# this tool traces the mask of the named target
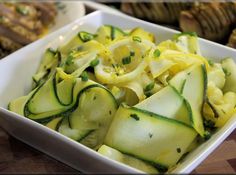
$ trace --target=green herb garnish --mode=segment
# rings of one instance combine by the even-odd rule
[[[205,140],[209,140],[211,137],[211,133],[209,131],[205,131],[204,136],[204,137]]]
[[[96,58],[90,62],[90,66],[93,67],[97,66],[99,63],[99,62],[98,58]]]
[[[80,76],[83,82],[84,81],[88,81],[88,75],[86,71],[82,72],[82,74]]]
[[[141,38],[138,36],[133,36],[133,41],[140,42],[142,42]]]
[[[145,87],[144,91],[147,91],[145,92],[150,91],[154,88],[155,85],[155,82],[153,82],[149,84]]]
[[[130,114],[130,118],[131,117],[137,121],[140,120],[140,119],[137,114]]]
[[[128,64],[132,63],[131,62],[131,57],[129,56],[122,59],[122,61],[123,65]]]
[[[74,57],[71,55],[69,55],[66,61],[66,65],[70,65],[73,64]]]
[[[232,73],[227,70],[228,69],[222,68],[224,73],[225,73],[226,76],[230,76],[231,74]]]
[[[207,128],[214,129],[215,127],[215,122],[214,122],[210,120],[204,120],[203,125],[204,123],[205,128]]]
[[[130,51],[130,56],[135,56],[135,52],[134,51]]]
[[[152,133],[151,133],[148,134],[151,139],[153,135]]]
[[[144,93],[146,97],[151,97],[149,96],[153,95],[149,90],[148,92],[144,92]]]
[[[211,60],[208,60],[208,64],[211,66],[215,65],[213,64],[215,63]]]
[[[78,33],[79,36],[82,41],[85,42],[92,40],[94,37],[94,35],[87,32],[82,31]]]
[[[155,58],[156,57],[159,57],[161,53],[159,49],[156,49],[153,54]]]
[[[177,153],[181,153],[181,148],[178,148],[176,149]]]

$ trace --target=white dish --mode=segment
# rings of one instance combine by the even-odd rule
[[[11,100],[26,94],[30,91],[32,80],[32,76],[35,72],[39,64],[42,55],[46,48],[51,47],[56,48],[63,43],[80,30],[84,30],[90,32],[95,32],[97,28],[103,24],[109,24],[117,26],[124,29],[133,28],[139,26],[155,34],[158,41],[162,41],[171,38],[177,31],[149,23],[130,17],[111,14],[104,12],[97,11],[92,13],[77,20],[55,32],[19,50],[0,61],[0,125],[13,136],[49,155],[83,172],[88,173],[143,173],[140,171],[102,156],[96,152],[48,128],[24,117],[18,115],[7,110],[7,105]],[[236,116],[234,116],[218,131],[212,136],[212,138],[200,146],[188,155],[184,161],[174,169],[173,169],[171,173],[189,173],[201,163],[235,128],[236,124]],[[207,57],[212,58],[217,61],[227,56],[236,58],[236,50],[202,39],[200,39],[200,44],[203,55]]]
[[[86,7],[88,7],[92,10],[96,11],[97,10],[103,11],[109,13],[111,13],[117,15],[126,15],[126,14],[117,9],[111,7],[103,4],[101,3],[90,1],[82,1]]]
[[[81,2],[76,1],[72,1],[66,2],[67,1],[63,1],[61,2],[56,2],[57,10],[58,8],[58,13],[55,19],[55,23],[50,27],[48,32],[50,33],[74,21],[80,17],[84,16],[85,14],[85,7],[83,3]]]

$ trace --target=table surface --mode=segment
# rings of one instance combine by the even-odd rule
[[[0,174],[11,173],[18,173],[23,174],[27,173],[46,174],[72,174],[79,173],[78,171],[48,156],[25,144],[9,135],[0,128]],[[208,173],[232,174],[236,174],[236,130],[235,130],[208,158],[191,173],[195,174],[199,173],[203,174]]]

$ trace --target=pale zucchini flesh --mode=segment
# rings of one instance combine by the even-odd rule
[[[54,76],[53,76],[48,80],[40,87],[36,91],[29,100],[26,105],[26,108],[30,114],[36,114],[34,115],[30,115],[24,114],[30,118],[34,119],[38,119],[42,117],[37,116],[37,114],[40,114],[55,111],[56,111],[57,114],[59,110],[61,112],[66,109],[65,108],[58,100],[56,95],[55,88]]]
[[[225,73],[226,80],[223,90],[225,92],[233,91],[232,92],[236,93],[236,64],[233,60],[232,58],[227,58],[222,61],[222,66]]]
[[[192,125],[201,136],[204,136],[204,132],[203,119],[201,112],[202,112],[203,105],[205,100],[207,84],[207,74],[205,66],[204,66],[200,64],[199,65],[195,65],[182,72],[178,73],[175,77],[170,80],[170,84],[178,90],[186,100],[188,104],[189,102],[188,108],[191,113],[192,117]]]
[[[165,117],[176,119],[189,125],[191,125],[192,120],[191,109],[187,103],[188,103],[181,95],[176,89],[170,86],[166,86],[166,87],[162,89],[153,95],[134,106],[137,108],[149,111]]]
[[[103,140],[112,120],[117,108],[117,105],[115,100],[108,90],[98,85],[92,85],[83,89],[78,96],[78,101],[77,102],[75,111],[73,111],[69,117],[69,120],[71,128],[77,130],[86,130],[90,131],[92,130],[94,131],[88,139],[93,139],[94,143],[89,142],[87,146],[94,147],[101,145]],[[87,142],[84,138],[82,142]],[[105,104],[104,102],[105,99]]]
[[[125,164],[138,169],[144,172],[151,174],[155,174],[159,173],[157,169],[151,165],[143,161],[131,156],[124,154],[117,150],[108,146],[104,145],[103,145],[99,148],[98,152],[103,155],[109,158]]]
[[[36,74],[33,75],[34,86],[38,86],[43,83],[52,75],[53,75],[55,68],[60,65],[61,60],[61,56],[59,52],[55,51],[50,48],[46,50],[43,56],[42,60],[38,69],[36,73]]]
[[[149,112],[140,110],[136,108],[130,108],[122,106],[120,107],[115,116],[109,129],[104,142],[107,145],[124,153],[129,154],[144,160],[157,164],[168,167],[175,165],[177,162],[185,152],[187,148],[193,141],[197,135],[197,132],[191,127],[175,120],[159,116]]]

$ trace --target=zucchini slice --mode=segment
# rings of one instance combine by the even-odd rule
[[[18,114],[24,116],[24,109],[26,104],[31,97],[35,92],[37,89],[36,87],[36,89],[31,92],[31,93],[26,96],[23,96],[13,100],[8,104],[8,108],[9,110]]]
[[[129,155],[124,154],[117,150],[105,145],[103,145],[99,148],[98,152],[103,155],[109,158],[125,164],[138,169],[144,172],[152,174],[157,174],[158,172],[158,170],[156,168],[142,160],[140,160],[136,158]]]
[[[102,144],[103,140],[112,120],[115,113],[117,109],[117,106],[116,101],[113,96],[108,90],[103,87],[99,85],[92,85],[85,88],[78,94],[76,106],[77,108],[73,111],[69,117],[69,119],[70,125],[72,129],[81,130],[87,130],[89,131],[94,130],[93,134],[93,138],[94,140],[92,145],[91,140],[88,146],[89,146],[93,148],[97,146]],[[85,138],[82,142],[86,143]],[[78,138],[81,139],[81,137]],[[92,135],[90,138],[91,139]]]
[[[128,35],[125,32],[120,29],[120,28],[109,25],[104,25],[102,26],[98,29],[96,33],[95,40],[96,40],[101,43],[107,45],[105,44],[109,44],[112,40]]]
[[[54,71],[58,65],[59,67],[60,61],[61,63],[60,53],[49,48],[49,49],[46,50],[44,54],[39,67],[36,74],[32,77],[34,82],[36,83],[36,86],[38,86],[46,81],[54,72]]]
[[[201,114],[206,95],[207,83],[207,76],[206,69],[204,65],[196,65],[198,66],[193,66],[193,70],[188,73],[187,74],[186,82],[185,83],[182,94],[185,99],[189,102],[192,109],[193,121],[193,126],[196,130],[201,136],[204,136],[204,132],[203,119]]]
[[[38,89],[32,96],[29,100],[26,105],[26,110],[28,110],[28,112],[32,114],[36,114],[36,115],[29,115],[28,117],[32,119],[40,119],[37,117],[37,113],[38,114],[45,113],[53,111],[61,111],[65,110],[65,106],[60,103],[56,95],[55,88],[55,80],[54,76],[51,76],[49,80],[47,81],[40,87]]]
[[[225,84],[223,90],[223,92],[226,92],[231,91],[236,93],[236,64],[232,58],[227,58],[222,61],[222,66],[225,73],[225,77],[226,79]]]
[[[57,130],[57,127],[59,123],[60,123],[63,118],[61,117],[57,117],[59,118],[56,118],[47,123],[45,126],[51,129],[56,130]]]
[[[163,166],[167,168],[176,164],[177,162],[185,152],[188,147],[193,141],[197,135],[197,132],[191,127],[181,122],[175,120],[160,116],[150,112],[131,107],[120,106],[114,118],[106,136],[104,143],[109,146],[122,152],[150,162],[155,165]]]
[[[79,129],[73,129],[71,128],[69,123],[69,119],[68,117],[64,117],[62,121],[58,123],[58,124],[56,128],[58,132],[70,138],[79,142],[84,138],[88,136],[94,129],[90,129],[94,126],[87,125],[87,123],[84,124],[86,125],[81,125],[83,126]]]
[[[66,55],[72,50],[77,47],[79,47],[82,43],[83,45],[83,39],[82,41],[79,35],[79,32],[78,34],[69,40],[66,44],[59,48],[59,52],[60,51],[62,55]]]
[[[189,125],[191,125],[192,121],[191,109],[188,103],[181,95],[176,89],[170,86],[166,86],[166,87],[162,89],[150,97],[141,102],[135,106],[137,108],[149,111],[165,117],[176,119]]]
[[[182,32],[184,33],[177,34],[174,36],[174,40],[181,51],[188,53],[197,54],[197,55],[201,55],[200,49],[198,41],[198,37],[197,37],[196,33],[190,33]]]
[[[58,94],[63,93],[63,92],[62,88],[61,91],[57,91],[56,84],[56,80],[54,76],[52,76],[48,81],[36,90],[35,90],[34,94],[30,97],[24,108],[24,116],[37,121],[40,122],[44,122],[51,119],[56,118],[60,115],[64,115],[64,113],[68,113],[68,109],[69,110],[76,104],[77,96],[83,88],[92,84],[96,84],[96,83],[92,81],[88,81],[84,82],[79,78],[76,79],[76,81],[75,85],[71,84],[74,88],[70,87],[72,92],[66,91],[64,91],[64,93],[67,92],[67,94],[60,95],[60,97],[63,97],[63,101],[66,100],[70,101],[72,97],[72,102],[69,103],[71,104],[66,105],[62,103],[59,99]],[[70,86],[70,84],[67,85]],[[73,97],[70,96],[73,95]]]
[[[73,89],[75,85],[76,82],[74,78],[69,78],[71,79],[66,79],[62,80],[60,83],[57,83],[55,89],[56,87],[56,93],[58,100],[62,105],[67,106],[71,104],[72,104],[73,100]]]
[[[172,78],[169,82],[169,84],[170,84],[178,90],[187,101],[190,105],[189,107],[192,114],[192,125],[201,136],[204,136],[204,132],[203,119],[201,114],[206,95],[207,83],[207,74],[206,69],[204,65],[198,64],[200,65],[196,65],[192,66],[184,71],[180,72]]]
[[[90,33],[83,31],[82,31],[78,33],[78,35],[83,42],[86,42],[92,40],[94,37],[94,35]]]
[[[178,92],[182,93],[183,91],[184,86],[186,81],[187,73],[186,71],[182,71],[182,72],[177,73],[168,83],[172,86],[176,88],[178,91]]]
[[[130,33],[130,37],[131,36],[139,37],[142,41],[142,39],[148,40],[154,43],[155,43],[155,36],[151,33],[146,31],[139,27],[136,27],[138,28],[134,28]]]
[[[94,68],[96,78],[101,82],[103,83],[110,84],[115,84],[128,82],[133,80],[141,74],[147,66],[148,53],[150,49],[154,47],[155,45],[151,42],[147,40],[143,40],[142,42],[137,42],[132,40],[132,38],[127,38],[118,41],[113,44],[109,46],[109,50],[113,59],[110,61],[108,61],[102,57],[99,58],[99,64]]]
[[[115,113],[117,109],[117,105],[116,101],[113,96],[108,90],[101,86],[97,84],[92,84],[82,89],[78,94],[76,102],[72,109],[68,110],[67,115],[69,117],[65,117],[61,123],[58,127],[58,131],[63,134],[91,148],[95,149],[102,144],[105,136]]]

